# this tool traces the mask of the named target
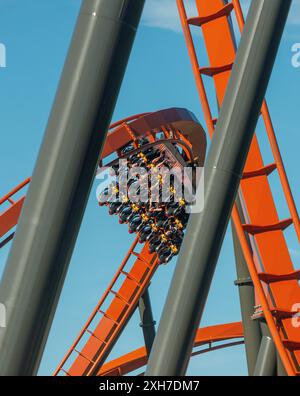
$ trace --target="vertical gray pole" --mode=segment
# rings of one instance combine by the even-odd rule
[[[151,354],[146,372],[147,376],[173,376],[185,374],[191,354],[196,332],[202,315],[230,215],[258,118],[263,99],[266,91],[291,3],[291,0],[253,0],[250,9],[233,68],[231,77],[205,167],[205,206],[203,212],[191,215],[169,292]]]
[[[150,354],[155,337],[156,334],[155,327],[156,322],[154,321],[153,316],[150,297],[149,293],[149,289],[147,288],[141,297],[139,301],[139,310],[141,322],[140,325],[142,327],[147,355],[148,357]]]
[[[239,295],[245,343],[246,357],[247,359],[248,375],[253,376],[262,337],[259,323],[260,322],[251,318],[254,312],[255,298],[254,288],[243,253],[233,223],[232,225],[232,229],[237,275],[237,281],[235,282],[239,289]]]
[[[267,336],[263,336],[262,339],[257,361],[254,372],[254,376],[274,376],[276,372],[276,349],[274,344],[272,338]]]
[[[0,330],[0,375],[31,375],[36,373],[50,328],[88,198],[101,152],[124,74],[145,0],[84,0],[80,12],[74,34],[37,162],[28,194],[5,270],[0,290],[0,302],[6,306],[7,314],[7,327]]]

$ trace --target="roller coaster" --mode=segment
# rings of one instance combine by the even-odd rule
[[[254,303],[251,314],[242,310],[242,322],[223,324],[197,329],[192,356],[245,343],[247,348],[247,324],[249,320],[273,340],[278,360],[277,375],[286,374],[290,376],[300,375],[300,330],[296,325],[300,299],[300,273],[293,264],[284,233],[286,227],[293,227],[300,242],[300,225],[296,206],[289,183],[266,100],[264,99],[260,114],[274,160],[266,165],[257,137],[253,138],[240,185],[237,200],[233,207],[231,219],[235,235],[235,243],[242,254],[249,276],[239,278],[236,282],[240,290],[245,287],[252,287]],[[142,299],[155,273],[179,253],[189,216],[185,209],[188,203],[183,199],[175,201],[176,190],[171,184],[170,189],[173,200],[167,203],[153,203],[149,200],[142,204],[132,202],[127,196],[118,196],[118,200],[99,201],[100,211],[108,210],[110,215],[117,215],[120,223],[128,224],[128,231],[137,235],[112,280],[76,338],[55,371],[53,376],[124,376],[146,366],[150,352],[147,345],[107,362],[110,353]],[[113,192],[119,195],[120,160],[127,160],[126,173],[138,166],[146,170],[160,170],[163,166],[168,168],[183,167],[195,168],[204,166],[206,154],[206,133],[193,113],[183,108],[171,108],[151,113],[138,114],[119,121],[110,126],[99,162],[99,172],[109,167],[116,171],[117,179],[107,186],[105,193],[109,197]],[[239,0],[194,0],[199,15],[187,15],[185,0],[177,0],[178,10],[195,81],[209,137],[213,137],[218,118],[211,109],[206,88],[206,79],[212,79],[215,94],[219,109],[221,109],[235,60],[239,38],[233,28],[234,22],[242,35],[245,22]],[[0,215],[0,248],[12,241],[26,196],[25,192],[31,181],[29,177],[1,199],[0,204],[4,208]],[[290,214],[288,219],[280,219],[268,178],[273,173],[278,177]],[[208,65],[202,64],[197,48],[199,40],[204,40],[207,53],[203,58],[209,61]],[[203,34],[195,34],[199,28]],[[153,325],[150,320],[145,327]],[[253,368],[248,372],[253,375]]]

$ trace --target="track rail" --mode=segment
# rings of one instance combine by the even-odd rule
[[[201,346],[208,345],[208,349],[194,350],[192,356],[231,346],[243,344],[243,330],[241,322],[235,322],[233,323],[211,326],[203,328],[199,328],[196,335],[194,346],[196,348]],[[146,365],[148,360],[148,359],[145,347],[142,347],[109,362],[103,365],[97,376],[122,376],[130,373]],[[223,344],[224,341],[229,341],[231,340],[237,340],[236,342]],[[223,343],[215,346],[215,344],[221,342]]]
[[[281,359],[288,374],[293,375],[299,374],[300,364],[300,330],[293,325],[293,316],[296,312],[293,307],[300,302],[299,271],[295,272],[283,232],[288,226],[293,225],[300,241],[300,234],[299,218],[285,170],[266,101],[264,101],[261,112],[266,132],[274,158],[274,163],[265,165],[256,135],[254,136],[246,164],[239,192],[239,196],[243,205],[243,213],[248,224],[242,224],[237,208],[234,206],[232,217],[259,300],[261,315],[266,320]],[[220,108],[224,98],[236,52],[234,36],[230,16],[234,11],[241,32],[244,25],[244,20],[239,0],[234,0],[230,3],[219,0],[195,0],[198,12],[198,16],[189,18],[186,13],[184,0],[177,0],[183,30],[209,134],[213,135],[217,119],[213,117],[205,87],[204,78],[213,78],[218,104]],[[282,220],[279,219],[269,182],[268,177],[275,170],[277,170],[291,218]],[[200,68],[199,59],[196,52],[196,44],[191,29],[192,25],[201,27],[210,65]],[[247,241],[246,233],[250,240],[250,245]]]

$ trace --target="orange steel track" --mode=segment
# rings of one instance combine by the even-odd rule
[[[192,356],[205,352],[211,351],[222,348],[235,345],[239,345],[243,343],[243,341],[239,341],[227,344],[223,344],[213,347],[212,344],[214,343],[236,339],[243,339],[243,330],[241,322],[236,322],[234,323],[212,326],[198,329],[195,340],[194,348],[208,344],[209,348],[207,349],[193,352]],[[102,366],[97,375],[102,376],[120,376],[128,374],[142,367],[147,364],[148,358],[145,347],[142,347],[107,363]]]
[[[296,312],[294,308],[300,301],[300,290],[298,282],[300,278],[300,271],[295,271],[285,239],[283,230],[292,224],[300,241],[300,234],[299,218],[286,174],[267,105],[265,100],[261,112],[266,132],[274,158],[274,163],[268,165],[264,164],[257,137],[255,135],[251,146],[240,187],[239,194],[242,203],[244,216],[248,224],[242,224],[236,205],[232,213],[232,219],[238,235],[261,308],[261,314],[265,319],[281,359],[288,375],[298,375],[300,370],[300,329],[293,326],[292,317]],[[243,30],[244,20],[239,0],[234,0],[226,4],[221,0],[195,0],[199,15],[188,18],[183,0],[177,0],[178,7],[189,54],[209,134],[212,137],[217,120],[212,115],[205,88],[204,76],[213,78],[218,104],[220,108],[224,98],[236,52],[233,29],[229,19],[230,14],[234,11],[240,31]],[[275,170],[277,170],[290,213],[291,218],[280,221],[267,176]],[[201,27],[207,51],[210,66],[200,67],[196,49],[196,40],[200,40],[199,36],[194,40],[190,26]],[[249,235],[250,241],[249,245],[245,233]]]

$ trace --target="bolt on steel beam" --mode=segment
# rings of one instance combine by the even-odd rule
[[[101,152],[129,57],[145,0],[84,0],[82,4],[70,47],[32,179],[0,287],[0,302],[5,304],[7,312],[7,328],[0,328],[0,375],[32,375],[36,374],[59,298],[78,233]]]
[[[242,174],[248,151],[251,143],[278,49],[290,6],[291,0],[253,0],[250,9],[233,68],[231,78],[220,114],[205,167],[205,199],[204,210],[200,213],[193,213],[190,218],[186,233],[152,350],[146,372],[146,376],[168,376],[185,375],[198,326],[201,319],[230,215]]]

